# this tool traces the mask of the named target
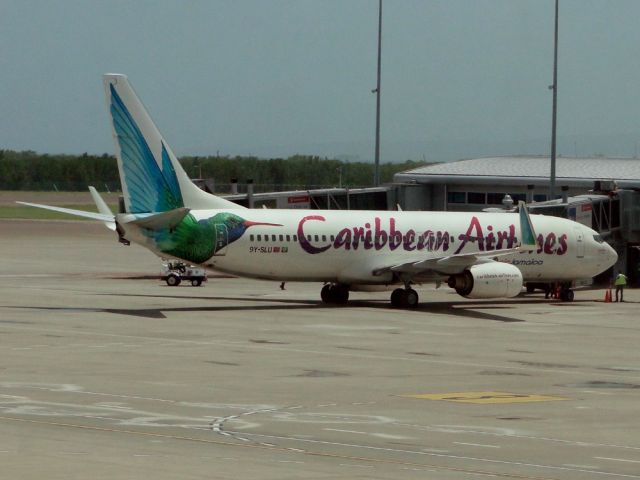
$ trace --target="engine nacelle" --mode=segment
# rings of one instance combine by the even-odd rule
[[[520,293],[523,285],[523,279],[521,271],[516,267],[510,264],[495,262],[489,262],[472,266],[460,274],[452,275],[448,281],[448,285],[456,290],[459,295],[472,299],[516,297]]]

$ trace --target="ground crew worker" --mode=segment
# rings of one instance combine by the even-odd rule
[[[614,301],[618,302],[618,296],[620,292],[620,302],[624,302],[623,298],[623,294],[624,288],[627,284],[627,277],[621,271],[616,277],[614,283],[616,290],[616,300]]]

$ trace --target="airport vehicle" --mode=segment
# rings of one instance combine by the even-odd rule
[[[180,285],[182,281],[190,281],[192,286],[201,286],[203,282],[207,282],[206,270],[203,268],[186,264],[182,262],[172,262],[171,261],[163,263],[160,279],[167,283],[168,286],[176,286]]]
[[[393,290],[390,303],[396,307],[416,307],[419,296],[412,286],[428,281],[445,282],[459,294],[469,298],[501,298],[519,295],[524,281],[564,284],[562,299],[572,301],[571,281],[592,277],[612,266],[618,255],[595,231],[583,225],[561,218],[529,215],[523,203],[516,213],[366,211],[248,209],[201,190],[191,182],[124,75],[106,74],[104,81],[126,211],[114,215],[94,189],[89,187],[100,213],[94,213],[33,204],[27,204],[99,220],[118,233],[120,241],[134,241],[161,256],[240,276],[281,281],[305,281],[324,282],[320,296],[325,303],[347,303],[350,290],[386,287]]]

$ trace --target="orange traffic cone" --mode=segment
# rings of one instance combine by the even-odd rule
[[[608,288],[605,292],[604,304],[605,303],[611,303],[612,301],[611,290],[609,289]]]

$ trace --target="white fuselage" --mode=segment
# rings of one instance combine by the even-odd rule
[[[389,271],[380,275],[377,271],[397,265],[429,259],[518,247],[520,240],[518,215],[509,213],[356,211],[286,210],[251,209],[233,211],[248,222],[246,229],[202,265],[208,268],[246,277],[292,281],[318,281],[351,284],[388,284],[397,281]],[[618,259],[615,250],[600,240],[595,231],[583,225],[562,218],[533,215],[532,220],[538,243],[537,250],[498,256],[494,260],[515,265],[521,271],[525,281],[534,282],[566,281],[593,277],[610,267]],[[191,214],[198,220],[208,219],[222,212],[218,210],[192,210]],[[153,250],[155,246],[144,236],[130,230],[131,239]],[[441,278],[452,272],[434,272],[424,278]]]

